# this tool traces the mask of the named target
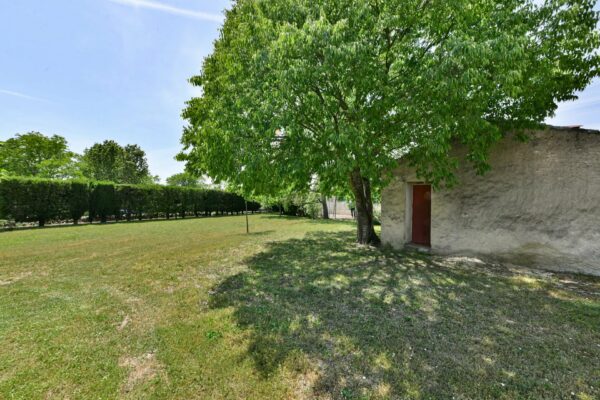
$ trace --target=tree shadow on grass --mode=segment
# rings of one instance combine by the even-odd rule
[[[337,219],[331,218],[327,219],[319,218],[311,218],[307,216],[294,216],[282,215],[272,213],[268,214],[262,214],[262,218],[266,219],[283,220],[296,220],[304,222],[308,222],[312,224],[328,225],[337,224],[356,225],[356,221],[353,219]]]
[[[318,233],[307,235],[305,239],[271,243],[265,251],[247,260],[248,271],[228,278],[214,289],[210,304],[212,308],[233,307],[237,323],[249,332],[251,342],[247,356],[252,359],[258,372],[267,378],[283,368],[290,369],[307,382],[309,398],[520,398],[563,398],[574,394],[593,398],[600,393],[597,385],[600,368],[600,335],[597,324],[600,318],[599,280],[592,278],[570,286],[561,284],[561,277],[526,274],[480,265],[464,265],[460,261],[415,254],[384,252],[354,245],[352,233]]]

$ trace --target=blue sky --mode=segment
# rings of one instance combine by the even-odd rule
[[[180,149],[179,140],[184,122],[179,117],[185,101],[199,93],[186,81],[200,70],[203,58],[210,53],[222,19],[222,11],[230,2],[225,0],[165,0],[160,2],[132,0],[0,0],[0,119],[0,140],[32,130],[65,136],[72,149],[79,152],[98,141],[113,139],[122,144],[137,143],[147,152],[152,173],[164,178],[183,169],[183,165],[172,159]]]
[[[0,140],[33,130],[49,135],[58,134],[66,137],[72,149],[79,152],[97,142],[112,138],[122,144],[137,143],[147,152],[152,173],[164,178],[183,170],[183,165],[172,158],[180,149],[179,140],[183,125],[180,114],[186,100],[199,93],[186,80],[199,71],[204,57],[211,52],[222,18],[222,10],[230,4],[227,0],[0,0],[0,115]],[[596,82],[582,93],[578,101],[562,105],[550,123],[561,125],[583,125],[588,128],[600,129],[600,81]]]

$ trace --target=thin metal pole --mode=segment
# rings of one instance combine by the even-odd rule
[[[245,210],[246,220],[246,233],[249,234],[249,228],[248,211],[248,207],[247,200],[245,200],[245,206],[246,212]]]

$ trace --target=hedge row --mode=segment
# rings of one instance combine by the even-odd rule
[[[141,219],[178,216],[183,218],[188,215],[194,216],[243,212],[246,208],[245,200],[240,195],[217,190],[154,185],[121,185],[103,182],[69,181],[13,177],[0,179],[0,219],[11,219],[17,222],[28,222],[37,221],[40,226],[44,226],[46,222],[54,220],[73,220],[75,224],[87,213],[89,221],[98,220],[105,222],[109,219]],[[249,201],[248,210],[253,212],[260,210],[260,204]]]

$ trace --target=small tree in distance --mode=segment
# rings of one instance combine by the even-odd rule
[[[378,244],[373,225],[373,194],[386,184],[400,154],[408,158],[420,176],[436,185],[452,184],[458,161],[449,154],[453,143],[463,143],[469,150],[467,159],[480,174],[486,171],[488,150],[507,131],[536,127],[555,111],[558,102],[575,99],[575,91],[584,89],[599,72],[597,17],[592,0],[456,0],[237,0],[228,13],[214,52],[205,60],[201,74],[190,81],[202,89],[201,97],[191,99],[182,115],[189,121],[182,138],[184,149],[177,159],[187,161],[187,169],[197,175],[208,174],[217,182],[226,181],[257,194],[278,193],[284,186],[306,191],[315,176],[327,191],[350,190],[355,198],[358,243]]]
[[[199,178],[193,175],[188,172],[181,172],[183,173],[178,173],[171,176],[166,179],[167,185],[175,186],[190,187],[203,187],[207,185],[203,184]]]

